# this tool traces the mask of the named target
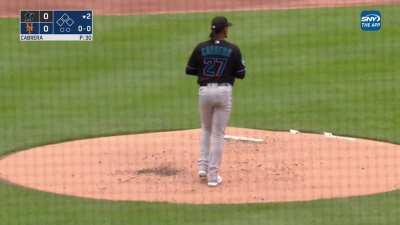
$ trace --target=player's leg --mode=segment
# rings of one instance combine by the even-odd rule
[[[208,172],[210,144],[210,141],[212,129],[212,124],[213,106],[211,102],[212,98],[209,94],[209,91],[207,87],[200,87],[199,92],[199,107],[201,123],[201,127],[200,150],[200,156],[198,162],[199,176],[206,177]]]
[[[218,179],[218,174],[222,158],[224,139],[225,130],[227,126],[229,121],[232,104],[232,87],[219,87],[219,93],[216,99],[218,100],[218,105],[215,107],[212,120],[211,146],[211,149],[209,157],[209,170],[208,177],[209,181],[214,182]]]

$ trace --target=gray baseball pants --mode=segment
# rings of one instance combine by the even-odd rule
[[[201,86],[199,89],[199,106],[201,121],[201,128],[202,126],[200,145],[200,158],[198,161],[199,170],[203,170],[208,171],[208,180],[216,180],[217,178],[222,158],[224,140],[225,128],[227,127],[230,115],[232,104],[232,86],[222,86],[211,85],[207,86]]]

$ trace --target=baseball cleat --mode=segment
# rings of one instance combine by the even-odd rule
[[[217,176],[217,179],[215,180],[208,181],[208,186],[211,187],[216,187],[222,183],[222,178],[221,176]]]
[[[198,173],[199,177],[202,178],[206,178],[207,176],[207,172],[203,170],[200,170]]]

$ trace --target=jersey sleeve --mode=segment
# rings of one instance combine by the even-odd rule
[[[241,52],[239,48],[238,47],[235,51],[234,68],[234,75],[235,77],[240,79],[244,79],[244,78],[246,74],[246,68],[244,64],[244,60],[242,56]]]
[[[197,46],[192,53],[187,64],[186,69],[186,74],[191,75],[195,75],[196,77],[199,73],[200,67],[200,57],[199,53],[198,48]]]

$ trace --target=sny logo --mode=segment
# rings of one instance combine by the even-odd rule
[[[376,10],[372,11],[363,11],[361,14],[361,29],[364,31],[378,31],[381,29],[382,23],[382,17],[380,12]]]

